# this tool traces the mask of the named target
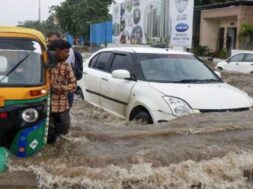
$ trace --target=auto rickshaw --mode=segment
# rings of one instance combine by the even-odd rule
[[[28,157],[37,153],[46,145],[49,123],[50,94],[49,91],[49,78],[47,66],[48,59],[46,47],[45,37],[38,31],[31,29],[16,27],[0,27],[0,147],[4,147],[13,154],[19,157]]]

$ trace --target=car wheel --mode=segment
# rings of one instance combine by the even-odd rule
[[[77,86],[77,89],[75,93],[77,96],[83,100],[84,100],[84,97],[81,87]]]
[[[145,125],[143,124],[153,124],[153,121],[149,113],[145,111],[141,111],[139,112],[133,117],[132,121],[136,121],[137,123]]]
[[[218,70],[223,70],[223,68],[222,67],[218,67]]]

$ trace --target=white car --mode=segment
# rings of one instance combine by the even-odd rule
[[[216,67],[218,69],[228,71],[238,72],[245,73],[249,73],[253,74],[253,53],[240,53],[233,56],[232,56],[225,60],[218,63]]]
[[[78,84],[82,89],[85,100],[110,112],[130,120],[140,120],[146,123],[158,123],[168,121],[178,117],[194,113],[198,113],[228,111],[240,111],[249,110],[253,105],[253,99],[246,93],[238,89],[223,82],[218,75],[211,70],[191,53],[182,52],[165,49],[136,47],[126,47],[122,48],[109,48],[101,50],[92,55],[85,63],[83,71],[84,73],[83,77]]]

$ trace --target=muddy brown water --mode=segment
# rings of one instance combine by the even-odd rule
[[[11,156],[7,172],[0,175],[0,188],[7,188],[11,189],[18,188],[62,188],[77,188],[109,189],[114,188],[119,189],[124,188],[151,189],[162,188],[189,189],[193,188],[212,189],[243,189],[253,188],[252,176],[253,168],[253,111],[230,113],[197,114],[180,118],[164,124],[143,126],[135,123],[129,123],[83,101],[76,99],[73,109],[71,110],[72,126],[69,134],[52,145],[48,145],[42,152],[30,158],[21,159]],[[234,73],[222,73],[226,81],[235,86],[246,91],[253,97],[253,76]]]

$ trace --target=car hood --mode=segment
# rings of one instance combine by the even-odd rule
[[[193,109],[219,110],[227,109],[231,109],[244,108],[253,106],[253,105],[250,101],[248,94],[232,86],[225,83],[203,84],[178,84],[148,83],[151,87],[161,92],[163,95],[176,97],[182,99],[188,103]]]

